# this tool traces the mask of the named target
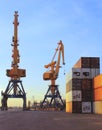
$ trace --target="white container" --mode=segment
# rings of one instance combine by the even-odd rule
[[[91,77],[92,78],[93,78],[100,74],[100,69],[90,69]]]
[[[81,72],[81,68],[72,68],[70,72],[66,75],[66,82],[68,82],[72,79],[74,78],[81,79],[82,77]]]
[[[82,113],[91,113],[92,109],[91,104],[91,102],[82,102]]]
[[[70,72],[66,75],[66,82],[69,82],[70,80],[75,78],[76,79],[92,79],[96,76],[100,74],[100,69],[92,68],[72,68]]]
[[[93,112],[96,114],[102,114],[102,101],[97,101],[93,102]]]
[[[68,91],[70,92],[66,93],[66,102],[78,101],[82,101],[82,94],[80,90],[74,90],[72,91]]]
[[[90,68],[82,68],[81,71],[82,75],[82,79],[91,79],[92,75],[91,77],[91,73]]]
[[[72,68],[72,80],[74,78],[81,79],[82,77],[82,72],[80,71],[83,71],[79,68]]]

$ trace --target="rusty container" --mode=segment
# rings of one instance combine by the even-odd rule
[[[91,90],[83,89],[82,92],[82,101],[86,102],[87,101],[93,101],[93,90]]]
[[[76,101],[78,102],[72,101],[74,102],[66,102],[66,112],[73,113],[81,113],[82,111],[82,102]]]
[[[89,90],[92,90],[92,79],[82,79],[82,90],[87,90],[85,89]]]
[[[90,58],[90,62],[91,62],[90,68],[100,68],[100,58],[96,57],[92,57],[94,58]]]
[[[100,61],[99,57],[81,57],[76,63],[74,66],[74,68],[100,68]]]

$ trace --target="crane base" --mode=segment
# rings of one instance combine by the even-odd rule
[[[49,85],[49,87],[43,101],[42,102],[40,107],[43,108],[60,108],[58,109],[63,110],[65,108],[65,104],[61,97],[60,93],[58,89],[58,85]],[[53,87],[55,87],[55,91],[52,95],[51,89]],[[50,99],[50,100],[49,101],[49,99]]]
[[[8,110],[7,102],[8,98],[22,98],[23,100],[23,110],[26,110],[26,94],[23,87],[22,82],[23,81],[17,80],[10,80],[6,89],[5,92],[1,92],[2,98],[1,102],[2,106],[1,104],[1,110]]]

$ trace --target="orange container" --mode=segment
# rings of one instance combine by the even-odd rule
[[[66,112],[72,113],[72,102],[66,102]]]
[[[94,89],[94,101],[102,101],[102,86],[96,89]]]
[[[99,75],[94,78],[94,89],[102,86],[102,74]]]

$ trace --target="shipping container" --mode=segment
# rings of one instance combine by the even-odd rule
[[[76,63],[74,66],[74,68],[100,68],[100,61],[99,57],[81,57]]]
[[[72,113],[72,102],[66,102],[66,112]]]
[[[69,83],[67,81],[66,86],[66,93],[70,91]]]
[[[66,75],[66,81],[68,82],[74,78],[77,79],[81,79],[82,77],[81,69],[79,68],[72,68],[70,72]]]
[[[100,68],[100,58],[95,57],[90,59],[91,63],[90,69],[91,68]]]
[[[81,88],[82,82],[81,84],[82,80],[80,79],[74,79],[70,80],[70,81],[66,83],[66,94],[68,91],[75,90],[81,90]]]
[[[82,83],[82,79],[73,79],[71,80],[72,90],[81,90]]]
[[[91,76],[92,79],[100,74],[100,68],[95,68],[97,69],[93,68],[95,69],[91,68],[90,70]]]
[[[91,69],[89,68],[81,68],[82,77],[80,78],[85,79],[91,79],[92,77],[91,73]]]
[[[76,63],[74,66],[74,68],[90,68],[90,58],[88,57],[81,57]]]
[[[92,79],[98,75],[100,74],[100,69],[84,68],[72,68],[70,72],[66,75],[66,82],[68,82],[73,79]]]
[[[68,91],[70,92],[66,93],[66,102],[77,101],[82,101],[82,94],[80,90],[74,90],[72,91]]]
[[[86,114],[93,113],[93,103],[91,102],[85,102],[75,101],[77,102],[74,101],[72,102],[66,102],[66,112],[73,113],[81,113]]]
[[[102,101],[97,101],[93,102],[93,113],[98,114],[102,114]]]
[[[101,87],[94,89],[94,101],[102,101],[102,85]]]
[[[76,101],[72,102],[72,112],[75,113],[82,113],[82,102],[79,101],[75,102]]]
[[[94,78],[94,84],[93,82],[94,86],[93,84],[94,88],[95,89],[102,86],[102,74],[101,74],[95,77]]]
[[[73,101],[74,102],[66,102],[66,112],[73,113],[81,113],[82,111],[82,103],[78,101],[77,102]]]
[[[83,89],[86,90],[84,89],[91,90],[92,90],[92,79],[82,79],[82,91]]]
[[[82,101],[86,102],[89,101],[93,101],[93,90],[82,89]]]
[[[92,113],[92,102],[82,102],[82,113]]]
[[[66,74],[66,83],[68,83],[70,79],[71,75],[71,70],[70,72]]]

